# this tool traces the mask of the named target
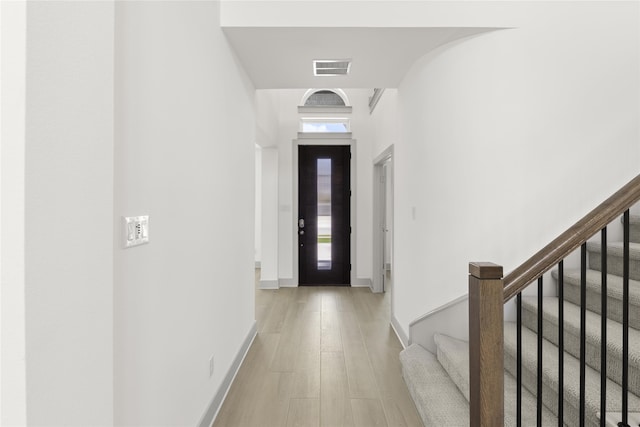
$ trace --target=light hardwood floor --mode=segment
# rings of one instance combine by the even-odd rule
[[[337,427],[342,426],[423,426],[402,377],[398,355],[402,348],[390,325],[389,294],[374,294],[367,288],[333,287],[298,287],[273,290],[256,290],[256,314],[258,333],[214,423],[215,427],[315,426]]]

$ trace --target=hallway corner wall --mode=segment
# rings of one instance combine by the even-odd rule
[[[219,27],[219,1],[116,2],[115,153],[115,219],[117,225],[121,216],[150,215],[149,244],[125,249],[115,246],[115,425],[197,425],[212,418],[223,394],[228,375],[254,326],[254,272],[255,136],[254,89]],[[213,373],[210,377],[210,360],[213,356]]]
[[[29,425],[60,425],[77,426],[113,424],[113,180],[114,1],[91,2],[27,2],[26,77],[25,220],[24,228],[26,340],[26,420]]]
[[[508,273],[637,174],[640,157],[639,103],[640,77],[638,4],[629,2],[566,2],[546,3],[522,2],[524,20],[519,28],[497,31],[453,43],[418,61],[405,77],[398,90],[399,124],[402,136],[395,148],[395,311],[405,333],[411,320],[467,292],[467,266],[470,261],[490,261],[502,264]]]

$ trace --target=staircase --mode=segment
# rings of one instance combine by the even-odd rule
[[[470,426],[469,403],[469,343],[440,334],[434,335],[437,350],[434,354],[413,343],[400,354],[404,378],[425,426]],[[556,297],[542,297],[542,403],[540,411],[541,423],[537,424],[538,356],[538,296],[521,297],[522,381],[521,426],[557,426],[559,415],[559,309],[560,299]],[[622,397],[622,372],[623,266],[621,242],[607,242],[607,255],[606,390],[606,425],[617,426],[621,419]],[[600,426],[601,390],[601,305],[601,244],[590,241],[586,246],[588,257],[586,276],[586,329],[584,356],[585,363],[584,426]],[[563,325],[563,424],[569,426],[580,426],[580,394],[581,270],[564,269],[563,278]],[[640,425],[640,326],[640,216],[630,215],[630,248],[628,387],[628,426]],[[516,426],[517,327],[515,322],[504,322],[504,426]],[[551,275],[557,282],[560,276],[555,269]]]

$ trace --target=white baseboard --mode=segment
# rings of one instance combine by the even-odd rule
[[[405,348],[409,345],[409,341],[407,336],[396,317],[392,313],[391,318],[391,326],[402,345],[404,349]]]
[[[236,376],[257,334],[257,324],[255,321],[250,329],[248,334],[245,339],[225,377],[213,399],[204,413],[198,425],[200,427],[210,427],[214,422]]]
[[[271,290],[275,289],[279,289],[279,281],[277,280],[260,280],[259,285],[259,289]]]
[[[356,278],[354,283],[351,284],[351,287],[365,287],[372,288],[373,284],[371,279],[369,278]]]
[[[282,287],[297,287],[297,285],[293,278],[281,278],[277,281],[279,281],[279,286]]]

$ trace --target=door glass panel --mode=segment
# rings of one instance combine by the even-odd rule
[[[332,257],[331,210],[331,159],[317,159],[317,255],[318,270],[331,270]]]

